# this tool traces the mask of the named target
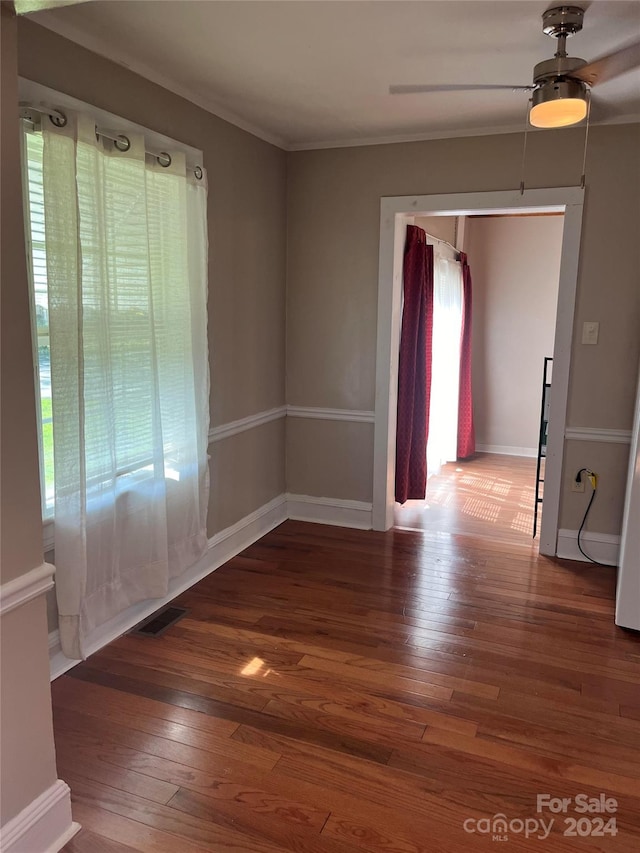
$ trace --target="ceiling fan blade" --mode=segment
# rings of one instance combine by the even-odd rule
[[[499,84],[495,85],[487,84],[436,84],[432,85],[391,85],[388,92],[393,95],[400,94],[410,94],[440,92],[463,91],[498,90],[525,91],[531,91],[534,87],[531,85],[509,85]]]
[[[640,66],[640,42],[636,42],[591,62],[571,74],[571,76],[580,79],[592,86],[600,84]]]

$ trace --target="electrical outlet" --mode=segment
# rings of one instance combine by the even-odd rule
[[[571,487],[572,492],[581,493],[585,493],[585,486],[583,478],[578,483],[573,477],[572,482],[572,489]]]

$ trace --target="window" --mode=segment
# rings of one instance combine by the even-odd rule
[[[48,297],[47,291],[46,250],[44,226],[44,208],[42,166],[42,137],[40,133],[31,132],[25,135],[26,190],[29,254],[31,274],[33,336],[37,377],[36,387],[38,398],[39,437],[42,503],[43,519],[53,517],[54,500],[53,412],[52,408]]]
[[[166,596],[170,582],[200,559],[207,550],[209,384],[207,345],[207,190],[204,169],[188,163],[189,150],[135,127],[125,128],[116,120],[103,131],[95,114],[82,110],[63,112],[44,107],[31,110],[32,121],[24,123],[25,204],[31,280],[34,346],[37,358],[43,516],[55,520],[56,584],[62,649],[69,658],[83,658],[94,630],[139,600]]]

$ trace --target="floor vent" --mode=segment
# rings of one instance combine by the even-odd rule
[[[133,634],[156,637],[161,635],[169,629],[173,625],[187,614],[187,609],[170,606],[166,606],[152,615],[137,626],[132,631]]]

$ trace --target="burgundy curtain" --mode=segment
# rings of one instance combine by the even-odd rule
[[[475,455],[475,433],[473,415],[472,386],[471,377],[471,344],[472,322],[472,281],[466,253],[460,252],[460,261],[462,269],[463,289],[463,313],[462,322],[459,397],[458,432],[457,445],[457,459],[464,459]]]
[[[407,226],[403,273],[404,283],[404,301],[399,359],[395,498],[400,504],[409,499],[425,499],[427,478],[426,451],[428,431],[431,378],[434,276],[433,247],[427,244],[425,231],[415,226]]]

